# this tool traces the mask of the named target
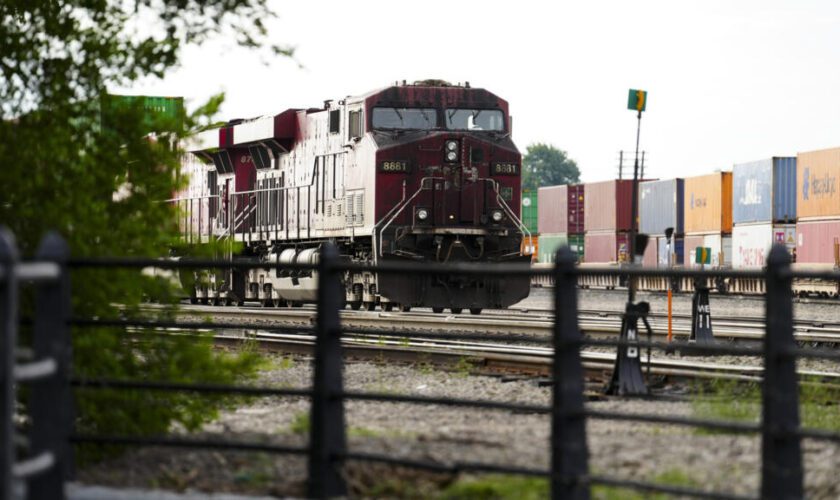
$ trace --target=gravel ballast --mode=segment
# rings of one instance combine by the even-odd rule
[[[411,404],[349,401],[345,405],[349,449],[443,463],[478,462],[536,468],[549,467],[549,415]],[[587,422],[590,472],[638,480],[652,480],[664,473],[678,471],[703,489],[755,495],[760,481],[760,437],[723,434],[704,434],[685,427],[598,420]],[[305,492],[306,464],[305,457],[211,451],[191,451],[152,448],[133,451],[115,461],[81,471],[80,479],[86,483],[147,488],[151,487],[277,495],[301,495]],[[469,376],[462,372],[445,372],[431,367],[355,362],[345,365],[345,389],[349,390],[493,400],[541,405],[549,405],[550,389],[526,380],[503,382],[497,377]],[[204,427],[204,434],[251,441],[303,445],[307,442],[308,400],[297,398],[260,398],[222,412],[218,419]],[[840,461],[840,445],[805,440],[803,448],[807,493],[810,498],[840,498],[836,466]],[[691,402],[613,399],[586,403],[592,409],[676,416],[692,416]],[[304,358],[277,360],[262,373],[258,384],[279,387],[308,387],[311,380],[310,360]],[[374,478],[365,475],[366,464],[350,464],[346,470],[351,485],[370,487],[370,482],[389,478],[387,471]]]

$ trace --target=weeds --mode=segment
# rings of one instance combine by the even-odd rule
[[[307,435],[310,433],[311,424],[308,412],[303,412],[295,415],[288,429],[294,434]]]
[[[473,368],[473,365],[467,357],[460,357],[458,361],[455,366],[455,370],[457,375],[465,378],[469,376]]]
[[[488,475],[459,480],[443,490],[437,498],[444,500],[456,499],[485,500],[541,499],[550,497],[549,484],[547,479],[502,475]],[[671,497],[663,494],[654,494],[644,491],[613,487],[595,486],[591,488],[591,498],[606,500],[637,500],[650,499],[663,500]],[[669,469],[647,480],[656,484],[697,488],[700,484],[681,469]]]
[[[761,385],[755,383],[745,384],[734,381],[716,380],[699,389],[698,394],[692,401],[693,411],[696,417],[757,423],[761,421],[762,405]],[[840,431],[840,389],[822,384],[817,380],[805,379],[799,384],[800,422],[801,427]],[[700,429],[698,432],[707,433],[726,432]]]

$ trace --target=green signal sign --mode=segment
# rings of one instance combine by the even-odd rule
[[[637,111],[641,112],[645,111],[646,107],[647,97],[647,91],[634,89],[630,89],[628,97],[628,109]]]
[[[711,264],[711,248],[707,247],[696,247],[695,254],[695,264]]]

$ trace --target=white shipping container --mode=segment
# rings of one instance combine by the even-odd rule
[[[796,246],[796,230],[794,224],[778,224],[774,225],[767,223],[763,224],[736,224],[733,228],[732,238],[733,252],[733,268],[740,269],[761,268],[766,265],[766,260],[772,245],[776,243],[784,243],[790,253]]]
[[[710,234],[702,234],[686,235],[685,240],[685,265],[689,267],[700,267],[695,262],[695,253],[697,247],[706,247],[711,249],[711,262],[708,266],[715,267],[725,267],[732,266],[732,237],[729,235],[722,235],[719,233],[712,233]]]

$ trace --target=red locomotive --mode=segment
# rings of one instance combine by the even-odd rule
[[[527,230],[519,219],[521,155],[512,141],[508,102],[483,89],[452,85],[439,81],[398,84],[357,97],[325,102],[322,109],[289,109],[277,115],[234,121],[195,136],[183,167],[190,175],[190,186],[177,200],[184,210],[183,229],[187,243],[230,242],[231,258],[280,263],[316,263],[320,245],[331,240],[352,262],[373,263],[387,261],[456,262],[528,262],[531,258],[520,254],[521,241]],[[347,302],[354,308],[373,309],[378,302],[384,310],[425,306],[440,312],[447,307],[456,313],[466,308],[477,315],[485,307],[508,307],[529,295],[528,277],[433,277],[360,273],[345,276]],[[316,276],[278,270],[228,271],[189,281],[193,301],[223,302],[257,300],[267,305],[294,305],[315,299]]]

